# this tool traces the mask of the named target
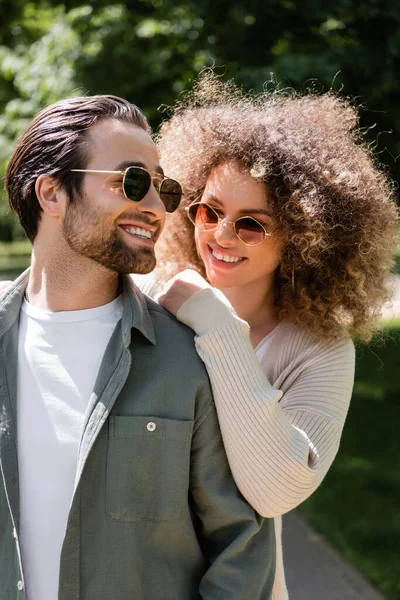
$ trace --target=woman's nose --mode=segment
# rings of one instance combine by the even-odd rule
[[[227,245],[231,245],[235,244],[238,239],[234,230],[233,223],[230,221],[221,220],[218,225],[214,233],[214,236],[218,244],[222,246]]]

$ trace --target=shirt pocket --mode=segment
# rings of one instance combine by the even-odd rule
[[[125,522],[148,520],[169,521],[179,517],[188,498],[191,441],[193,425],[193,421],[183,421],[152,417],[110,416],[106,474],[106,509],[112,519]]]

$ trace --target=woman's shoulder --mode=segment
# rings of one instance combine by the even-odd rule
[[[341,350],[344,351],[354,350],[354,344],[350,336],[344,331],[342,335],[332,335],[331,337],[321,338],[315,335],[313,331],[292,322],[284,320],[277,326],[274,340],[275,350],[280,345],[287,348],[293,348],[294,353],[303,352],[309,353],[312,352],[329,352]]]
[[[297,373],[314,368],[321,371],[342,368],[354,368],[355,350],[353,342],[346,334],[341,337],[333,336],[329,339],[320,339],[307,329],[289,321],[282,321],[277,327],[270,346],[263,358],[262,363],[268,377],[275,382],[280,379],[283,373]]]

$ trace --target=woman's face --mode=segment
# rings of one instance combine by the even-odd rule
[[[243,216],[252,216],[263,224],[267,231],[272,231],[273,219],[269,210],[267,196],[264,183],[254,180],[248,173],[242,172],[236,162],[229,162],[218,166],[210,174],[201,200],[214,208],[223,221],[216,229],[206,231],[194,230],[197,250],[205,266],[207,278],[211,285],[220,289],[248,286],[264,288],[268,292],[273,284],[275,271],[279,264],[284,243],[277,234],[273,234],[257,245],[249,246],[238,238],[231,222]]]

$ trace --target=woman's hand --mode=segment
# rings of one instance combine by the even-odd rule
[[[211,287],[201,275],[192,269],[186,269],[168,281],[161,292],[155,296],[155,300],[162,306],[176,317],[179,310],[185,301],[192,297],[197,292],[203,289]]]

